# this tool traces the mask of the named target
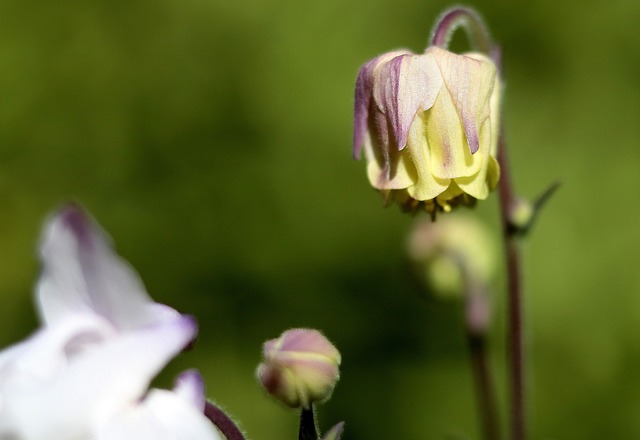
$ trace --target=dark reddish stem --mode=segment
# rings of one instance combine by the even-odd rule
[[[455,258],[461,271],[464,284],[465,296],[465,319],[467,338],[469,344],[471,365],[476,389],[478,407],[482,426],[484,440],[500,440],[501,436],[497,403],[487,352],[487,332],[492,314],[490,301],[484,285],[479,281],[469,269],[464,259],[465,258]]]
[[[466,32],[472,47],[476,50],[490,55],[492,48],[491,40],[486,27],[481,17],[475,10],[464,7],[455,7],[446,11],[439,17],[434,26],[430,45],[446,48],[448,47],[452,34],[461,26]]]
[[[512,433],[511,440],[525,440],[525,404],[522,317],[522,303],[520,257],[516,235],[517,231],[511,221],[511,214],[514,203],[514,198],[504,136],[502,129],[499,137],[498,156],[501,172],[499,187],[502,221],[507,268],[509,306],[508,331],[509,339],[512,421]],[[500,76],[502,76],[500,48],[493,44],[482,19],[473,9],[462,7],[454,7],[443,14],[436,22],[431,40],[431,45],[447,48],[454,31],[460,27],[465,30],[471,44],[475,49],[488,55],[496,65]]]
[[[480,336],[469,333],[468,338],[471,356],[472,369],[477,391],[479,411],[481,418],[483,434],[485,440],[498,440],[501,438],[500,433],[500,428],[495,395],[487,356],[486,339],[484,335]]]
[[[299,440],[319,440],[319,432],[317,426],[314,407],[313,408],[313,404],[310,408],[302,408],[300,413]]]
[[[240,430],[227,414],[223,412],[220,408],[209,402],[206,402],[204,414],[224,435],[227,440],[246,440]]]
[[[516,230],[510,220],[514,199],[505,141],[503,131],[499,136],[498,156],[501,172],[499,188],[501,212],[508,280],[509,317],[508,328],[509,337],[511,394],[512,422],[512,440],[525,440],[525,405],[523,339],[522,329],[523,325],[522,310],[521,273],[520,254],[517,241]]]

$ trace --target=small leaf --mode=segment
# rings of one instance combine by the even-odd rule
[[[334,426],[326,433],[322,439],[323,440],[340,440],[341,437],[344,429],[344,422],[340,422]]]
[[[554,182],[532,202],[521,201],[512,208],[510,223],[511,233],[521,237],[527,236],[530,232],[538,217],[542,209],[547,203],[553,194],[557,191],[560,186],[560,182]],[[522,211],[529,211],[524,215]],[[526,209],[521,208],[526,207]]]

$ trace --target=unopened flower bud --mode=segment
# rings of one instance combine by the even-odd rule
[[[301,407],[309,408],[312,403],[326,401],[330,396],[339,377],[340,352],[318,331],[311,329],[291,329],[283,333],[279,338],[270,340],[263,344],[263,362],[258,366],[257,373],[258,379],[264,388],[274,397],[290,407],[295,408]]]

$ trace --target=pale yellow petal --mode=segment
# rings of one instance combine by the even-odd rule
[[[464,192],[478,199],[484,200],[488,196],[490,189],[487,180],[487,170],[491,161],[493,160],[487,151],[481,150],[473,156],[481,165],[477,173],[473,175],[464,177],[459,177],[455,179],[456,182]],[[493,134],[492,125],[490,120],[486,120],[480,129],[479,136],[480,144],[486,146],[487,150]]]
[[[425,112],[426,126],[426,135],[430,147],[431,157],[430,170],[436,178],[449,179],[464,176],[471,176],[477,173],[481,166],[483,153],[482,149],[472,156],[464,132],[464,128],[454,105],[453,99],[447,89],[443,87],[434,105],[429,111]]]
[[[417,200],[427,200],[435,197],[447,188],[451,179],[442,179],[435,176],[431,171],[431,163],[434,159],[432,153],[426,134],[424,115],[418,115],[410,128],[408,138],[407,148],[403,152],[410,156],[412,161],[416,178],[415,185],[408,189],[409,195]]]
[[[446,189],[446,190],[439,195],[436,199],[437,204],[444,208],[445,213],[451,211],[451,206],[447,203],[451,200],[463,194],[463,190],[457,185],[455,181],[451,181],[450,185]]]
[[[369,161],[367,167],[367,174],[371,185],[377,189],[383,190],[386,189],[404,189],[413,186],[415,182],[415,168],[408,157],[404,155],[394,164],[395,168],[391,173],[390,178],[387,178],[387,174],[385,170],[379,166],[378,161]]]

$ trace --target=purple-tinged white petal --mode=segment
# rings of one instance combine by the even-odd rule
[[[28,375],[30,369],[17,365],[20,372],[15,374],[20,380],[10,376],[1,385],[2,404],[0,422],[0,432],[14,432],[20,438],[36,440],[54,438],[89,438],[87,433],[95,426],[99,426],[124,407],[135,404],[144,394],[152,378],[195,336],[197,329],[194,321],[187,316],[174,321],[105,339],[98,347],[84,351],[80,355],[68,357],[65,362],[58,365],[50,364],[46,376]],[[62,340],[73,347],[76,334],[72,333]],[[45,337],[57,336],[51,327],[44,330]],[[48,356],[49,362],[56,361],[55,356]],[[66,318],[61,325],[70,322],[72,318]],[[62,354],[59,346],[55,353]]]
[[[377,57],[364,64],[359,71],[356,82],[354,106],[354,126],[353,149],[353,155],[355,159],[359,159],[366,132],[368,128],[368,114],[369,110],[373,84],[373,70],[377,62]]]
[[[193,406],[176,394],[165,390],[152,390],[142,402],[117,414],[100,428],[95,440],[223,440],[217,430],[200,409]]]
[[[42,383],[49,380],[68,365],[69,361],[89,346],[95,346],[114,335],[114,330],[106,320],[91,314],[77,314],[54,325],[39,331],[23,342],[5,350],[0,354],[0,395],[6,398],[15,390],[33,386],[37,387]]]
[[[387,115],[393,131],[398,150],[402,150],[406,146],[409,129],[419,112],[427,111],[434,103],[443,84],[439,69],[432,56],[428,54],[418,55],[405,54],[397,56],[386,63],[376,73],[374,83],[374,97],[379,108]]]
[[[40,250],[43,266],[42,274],[37,287],[37,296],[41,315],[44,322],[49,324],[79,312],[92,312],[106,318],[119,330],[126,330],[163,321],[177,318],[178,312],[168,307],[153,303],[136,272],[112,250],[111,243],[106,235],[81,209],[74,205],[69,205],[61,210],[48,222]]]
[[[204,383],[202,377],[198,371],[194,369],[181,373],[178,377],[173,392],[178,396],[195,407],[204,412],[206,401]]]
[[[354,132],[353,155],[355,159],[359,159],[362,147],[369,129],[372,108],[371,102],[374,92],[377,71],[382,67],[390,60],[400,55],[411,53],[404,50],[399,50],[386,53],[371,60],[363,65],[359,71],[356,83],[354,114]],[[369,133],[370,137],[382,139],[388,139],[387,128],[386,124],[376,124],[378,133]],[[386,147],[388,142],[384,140],[382,142]],[[384,115],[384,108],[382,112]]]
[[[496,68],[491,62],[477,59],[463,55],[457,55],[437,47],[427,49],[434,57],[439,67],[446,86],[452,98],[457,111],[461,119],[471,154],[475,154],[480,148],[479,130],[482,125],[490,116],[490,100],[496,75]]]

